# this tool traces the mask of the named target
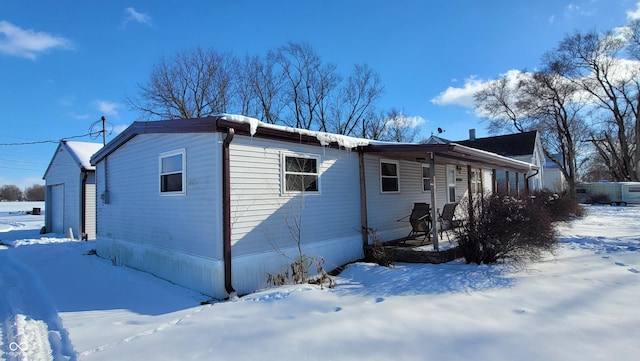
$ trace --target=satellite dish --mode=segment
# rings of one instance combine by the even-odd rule
[[[442,128],[438,127],[437,130],[439,134],[443,133],[444,131]]]

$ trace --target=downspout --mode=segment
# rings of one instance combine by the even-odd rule
[[[362,150],[359,150],[358,154],[359,160],[360,191],[360,202],[362,242],[363,248],[364,253],[369,243],[369,233],[368,218],[367,203],[366,180],[364,154]]]
[[[86,185],[88,176],[88,172],[83,168],[82,173],[83,174],[81,184],[81,234],[82,240],[88,241],[88,235],[86,232]]]
[[[528,192],[530,187],[529,184],[529,179],[539,174],[540,170],[541,169],[535,169],[535,173],[532,174],[528,176],[526,176],[525,181],[525,188]]]
[[[236,293],[232,285],[232,265],[231,242],[231,206],[230,195],[231,191],[230,184],[230,144],[234,137],[235,132],[233,128],[228,128],[227,135],[223,142],[222,155],[223,155],[222,166],[222,171],[223,223],[223,250],[224,272],[224,277],[225,289],[229,296],[229,298],[233,298]]]

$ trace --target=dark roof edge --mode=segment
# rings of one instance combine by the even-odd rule
[[[131,125],[92,156],[90,161],[93,166],[114,152],[123,145],[138,135],[143,134],[178,133],[208,133],[225,132],[230,128],[234,128],[236,134],[277,140],[317,146],[322,146],[321,142],[315,136],[308,134],[303,134],[265,126],[258,126],[252,135],[252,127],[250,123],[237,121],[226,119],[224,115],[218,116],[211,116],[203,118],[183,119],[179,119],[155,121],[135,121]],[[328,146],[338,148],[337,144],[332,143]]]
[[[183,119],[177,119],[157,121],[135,121],[127,128],[92,156],[90,161],[93,166],[114,152],[123,145],[136,136],[142,134],[180,133],[212,133],[217,131],[216,123],[217,117],[205,117],[207,118]]]

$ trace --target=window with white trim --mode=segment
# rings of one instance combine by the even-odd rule
[[[313,155],[289,155],[283,154],[283,193],[298,192],[320,192],[320,175],[319,171],[320,157]]]
[[[470,180],[471,186],[471,193],[480,193],[482,188],[482,174],[480,169],[471,169],[471,182]]]
[[[399,163],[396,161],[381,160],[380,163],[381,190],[381,192],[399,192]]]
[[[431,189],[431,177],[430,166],[423,163],[422,168],[422,175],[423,191],[428,193]]]
[[[456,175],[457,169],[455,165],[447,165],[446,168],[447,191],[447,202],[456,202]]]
[[[159,155],[159,171],[160,195],[182,195],[186,193],[186,149],[181,149],[164,153]]]

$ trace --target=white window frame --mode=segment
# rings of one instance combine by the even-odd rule
[[[422,179],[422,190],[424,193],[431,192],[432,187],[431,186],[431,168],[429,164],[422,164],[421,170],[422,174],[421,173]],[[429,169],[427,178],[424,175],[424,169]]]
[[[456,202],[456,185],[457,167],[454,165],[446,165],[446,178],[447,186],[446,191],[447,197],[446,197],[448,202]],[[451,192],[453,189],[453,198]],[[453,175],[453,178],[450,176]]]
[[[471,181],[470,181],[472,189],[471,188],[470,193],[481,193],[482,189],[482,170],[478,168],[472,168],[471,171]]]
[[[315,154],[301,153],[281,152],[281,193],[282,195],[303,193],[312,195],[321,194],[321,166],[322,164],[320,155]],[[300,190],[287,190],[287,174],[293,174],[305,176],[316,176],[317,190],[312,191]],[[286,170],[286,161],[287,157],[297,158],[312,159],[316,161],[316,173],[308,172],[292,172]]]
[[[161,196],[179,196],[186,195],[186,149],[184,148],[166,152],[159,154],[158,159],[158,191]],[[182,186],[180,191],[162,191],[162,177],[168,175],[177,174],[181,172],[181,182]],[[167,172],[163,173],[162,162],[164,158],[167,158],[181,154],[182,162],[180,171]]]
[[[380,188],[380,193],[400,193],[400,170],[399,161],[393,160],[389,160],[381,159],[379,164]],[[383,163],[395,165],[396,171],[396,176],[383,175],[382,173],[383,167]],[[397,190],[384,190],[383,183],[383,179],[395,179],[397,183]]]

